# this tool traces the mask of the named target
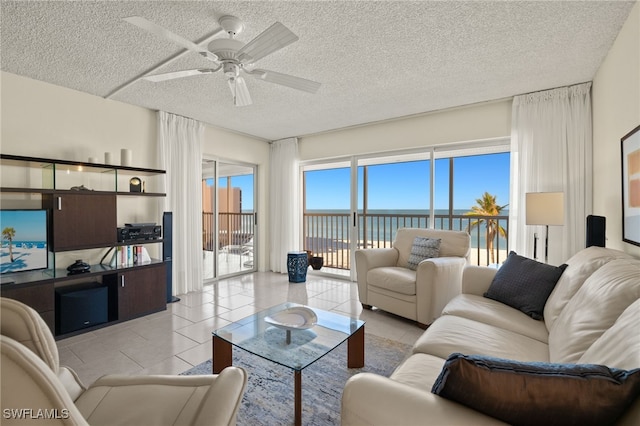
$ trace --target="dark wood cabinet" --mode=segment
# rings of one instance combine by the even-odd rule
[[[66,268],[67,264],[57,266],[56,253],[118,246],[117,229],[118,213],[117,209],[118,197],[163,197],[167,195],[162,192],[165,171],[161,170],[0,154],[0,172],[3,185],[0,189],[3,204],[15,208],[38,208],[38,204],[49,212],[48,236],[49,268],[45,270],[4,274],[0,278],[0,296],[16,299],[34,308],[45,320],[52,331],[56,330],[56,289],[80,287],[88,282],[95,282],[108,288],[107,323],[72,332],[74,334],[166,309],[166,264],[161,260],[152,260],[140,265],[93,264],[86,273],[70,276]],[[128,185],[131,177],[144,178],[150,192],[131,192]],[[161,240],[153,241],[142,241],[138,244],[158,244]]]
[[[28,305],[38,312],[45,321],[53,333],[55,329],[55,305],[54,284],[53,280],[48,282],[42,282],[30,284],[2,286],[0,293],[1,296],[19,301]]]
[[[51,245],[53,250],[57,252],[109,246],[117,244],[116,225],[116,196],[112,194],[70,193],[56,193],[54,194],[44,194],[43,199],[43,207],[51,210]]]
[[[116,291],[117,295],[118,320],[126,320],[134,318],[150,313],[165,309],[166,305],[166,266],[162,263],[158,264],[130,269],[116,274],[112,274],[105,277],[111,289]]]

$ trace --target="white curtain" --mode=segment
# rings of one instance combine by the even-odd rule
[[[292,251],[300,251],[300,202],[300,186],[299,181],[300,175],[297,137],[273,142],[270,147],[270,269],[275,272],[287,273],[287,252]]]
[[[564,192],[564,226],[549,226],[549,263],[558,265],[585,246],[586,234],[586,216],[592,212],[592,129],[590,92],[591,82],[578,85],[518,96],[514,98],[512,112],[511,157],[511,183],[509,244],[512,250],[532,258],[534,233],[538,233],[538,258],[544,259],[544,245],[545,227],[525,225],[525,193],[530,192]]]
[[[204,126],[200,122],[161,111],[158,112],[158,131],[160,158],[160,163],[166,171],[166,197],[164,210],[173,212],[173,246],[172,250],[173,272],[173,296],[193,291],[197,291],[203,289],[202,242],[202,170],[201,148]]]

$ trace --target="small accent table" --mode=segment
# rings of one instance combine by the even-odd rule
[[[232,365],[232,350],[233,346],[294,370],[294,392],[295,400],[294,415],[295,425],[301,425],[302,408],[301,401],[302,370],[315,362],[347,340],[347,368],[359,368],[364,366],[364,337],[365,333],[364,322],[356,318],[312,308],[317,317],[317,324],[311,328],[303,330],[292,330],[291,335],[291,342],[287,344],[286,331],[271,325],[265,321],[265,317],[270,316],[289,308],[303,306],[298,304],[288,302],[274,306],[214,331],[212,340],[213,360],[213,373],[217,374],[226,367]]]

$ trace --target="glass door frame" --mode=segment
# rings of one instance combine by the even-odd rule
[[[257,218],[258,214],[257,208],[258,204],[258,187],[257,183],[258,173],[258,165],[244,162],[211,156],[203,155],[203,162],[214,163],[214,171],[213,176],[205,176],[203,172],[202,180],[212,178],[214,181],[214,192],[215,196],[214,207],[214,231],[213,256],[214,268],[213,277],[209,277],[205,279],[205,283],[219,280],[221,278],[225,278],[233,276],[256,272],[258,264],[259,231]],[[220,249],[220,232],[221,228],[219,219],[220,215],[219,182],[220,178],[226,177],[232,179],[233,175],[225,176],[220,172],[224,164],[233,166],[247,168],[251,169],[253,191],[252,196],[253,232],[251,254],[252,252],[253,262],[250,268],[243,269],[233,272],[221,275],[220,270],[220,256],[224,253]]]

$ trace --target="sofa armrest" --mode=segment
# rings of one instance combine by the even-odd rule
[[[497,271],[498,268],[478,266],[465,266],[462,277],[462,293],[483,296],[485,292],[487,292]]]
[[[466,259],[461,257],[440,257],[426,259],[420,262],[416,271],[416,286],[417,322],[423,324],[431,324],[441,313],[447,303],[457,295],[461,293],[461,286],[463,269],[466,264]]]
[[[360,302],[364,304],[368,304],[367,291],[367,272],[374,268],[389,266],[396,266],[397,264],[399,252],[394,248],[373,248],[369,249],[360,249],[355,251],[355,256],[357,280]]]
[[[420,390],[388,378],[371,373],[360,373],[349,379],[345,385],[342,397],[341,422],[342,426],[357,425],[423,425],[427,423],[437,425],[504,425],[505,423],[464,406],[448,400],[431,393],[427,390]]]

